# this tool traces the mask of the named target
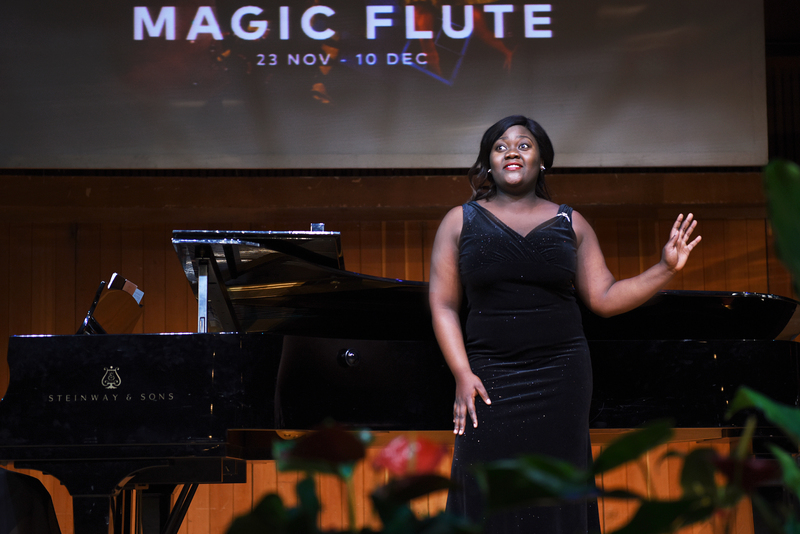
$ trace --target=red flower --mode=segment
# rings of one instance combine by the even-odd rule
[[[396,476],[431,473],[435,471],[442,459],[447,453],[447,445],[416,437],[410,440],[405,436],[399,436],[386,445],[373,462],[373,468],[378,469],[385,468],[392,474]]]

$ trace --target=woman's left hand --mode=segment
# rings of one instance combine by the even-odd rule
[[[677,272],[683,268],[692,250],[701,240],[701,236],[697,236],[694,240],[690,241],[689,240],[698,222],[693,219],[693,214],[689,213],[685,220],[683,214],[680,214],[676,220],[671,230],[669,239],[662,251],[662,256],[661,261],[671,272]]]

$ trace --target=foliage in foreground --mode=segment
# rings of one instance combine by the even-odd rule
[[[781,482],[795,495],[800,495],[800,472],[792,455],[776,446],[770,447],[775,461],[749,457],[749,441],[755,428],[755,416],[750,416],[738,448],[732,456],[721,456],[711,448],[698,448],[685,455],[680,480],[683,495],[676,500],[653,499],[627,491],[604,491],[595,487],[595,477],[635,460],[648,451],[669,441],[673,433],[668,422],[659,421],[624,435],[607,446],[588,470],[580,470],[567,463],[548,457],[532,455],[489,463],[475,470],[485,495],[488,513],[520,506],[553,504],[558,502],[603,498],[629,499],[639,503],[638,510],[629,523],[617,530],[615,534],[656,534],[673,532],[680,528],[710,519],[715,513],[731,510],[745,495],[750,497],[757,512],[763,515],[775,534],[800,533],[800,520],[791,509],[775,510],[762,501],[756,491],[760,485]],[[309,434],[297,440],[278,443],[274,451],[280,471],[302,471],[306,476],[297,484],[298,505],[288,509],[277,494],[267,495],[252,512],[235,520],[227,534],[317,534],[320,503],[316,493],[313,475],[319,473],[334,474],[347,486],[350,512],[348,532],[355,532],[353,473],[356,463],[364,458],[369,433],[355,433],[332,427]],[[441,446],[421,438],[402,437],[390,443],[375,462],[375,468],[388,468],[397,478],[374,491],[371,498],[383,526],[379,533],[473,534],[481,531],[481,527],[447,513],[421,518],[413,514],[409,502],[415,498],[451,487],[448,479],[432,473],[445,451]],[[746,409],[757,409],[769,423],[781,429],[796,445],[800,445],[800,410],[773,402],[768,397],[743,387],[733,399],[729,416]],[[718,483],[718,474],[723,475],[724,483]],[[376,532],[365,528],[360,533]]]

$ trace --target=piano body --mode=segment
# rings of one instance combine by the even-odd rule
[[[454,382],[433,338],[424,283],[380,278],[345,271],[338,232],[291,232],[174,231],[173,245],[198,301],[198,333],[64,336],[13,336],[9,342],[10,385],[0,405],[0,461],[13,461],[16,467],[40,470],[57,477],[73,496],[75,534],[123,533],[131,521],[131,490],[135,489],[145,532],[176,532],[198,484],[244,482],[246,460],[269,458],[269,444],[279,433],[310,429],[329,418],[347,426],[381,431],[450,430]],[[608,320],[584,313],[584,323],[592,354],[595,385],[591,418],[592,434],[598,438],[666,416],[675,420],[676,426],[711,438],[735,436],[743,421],[723,419],[728,402],[743,383],[787,404],[798,404],[798,344],[790,340],[800,331],[798,302],[766,294],[664,291],[638,309]],[[169,500],[179,484],[182,488],[172,509]]]

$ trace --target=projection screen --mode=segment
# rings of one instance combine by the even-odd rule
[[[458,168],[472,165],[483,130],[507,114],[526,114],[541,123],[553,139],[558,167],[751,166],[765,163],[767,153],[763,13],[761,0],[635,0],[559,1],[548,4],[504,3],[476,0],[442,1],[375,1],[169,0],[146,4],[141,0],[17,0],[6,3],[0,29],[0,125],[0,168],[134,169],[199,168]]]

